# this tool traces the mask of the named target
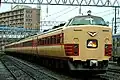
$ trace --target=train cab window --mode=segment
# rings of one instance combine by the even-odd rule
[[[66,26],[70,25],[73,19],[70,19],[66,25]]]
[[[69,23],[69,26],[78,25],[101,25],[106,26],[106,24],[103,18],[95,16],[77,16],[73,18],[72,22]]]

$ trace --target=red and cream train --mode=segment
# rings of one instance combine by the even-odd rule
[[[76,16],[72,18],[62,26],[57,26],[52,29],[41,34],[29,37],[14,43],[9,44],[5,45],[5,52],[8,54],[20,55],[24,55],[39,56],[39,60],[36,60],[41,63],[49,66],[55,65],[53,66],[63,68],[67,66],[69,70],[80,70],[99,71],[104,71],[107,69],[109,58],[111,57],[112,49],[112,37],[111,28],[106,25],[105,21],[101,17],[95,16],[89,14],[89,15],[80,16]]]

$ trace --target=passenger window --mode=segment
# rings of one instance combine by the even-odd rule
[[[55,44],[56,44],[56,36],[54,35],[52,39],[52,43]]]
[[[40,41],[41,45],[44,45],[44,39],[41,39],[41,43]]]
[[[50,38],[50,44],[52,44],[52,35]]]
[[[60,42],[60,35],[61,34],[57,35],[57,44],[61,43]]]
[[[113,39],[113,46],[115,46],[115,39]]]
[[[120,38],[117,38],[117,47],[120,47]]]

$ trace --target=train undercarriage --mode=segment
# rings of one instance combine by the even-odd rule
[[[78,71],[83,73],[84,71],[86,75],[86,71],[88,74],[89,72],[93,74],[98,74],[105,73],[107,69],[108,64],[108,60],[98,61],[97,62],[94,60],[80,61],[81,60],[77,61],[79,60],[75,61],[72,61],[71,57],[69,60],[69,58],[65,59],[61,59],[50,57],[41,56],[35,55],[19,54],[20,55],[14,53],[10,53],[10,54],[7,52],[6,54],[11,55],[16,57],[21,58],[25,60],[27,60],[31,62],[35,62],[35,63],[39,64],[48,68],[63,70],[64,72],[64,70],[67,71]]]

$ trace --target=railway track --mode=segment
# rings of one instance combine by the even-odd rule
[[[14,58],[12,59],[17,62],[15,63],[19,63],[16,61],[20,61],[21,63],[26,65],[27,63],[27,65],[30,64],[29,66],[34,68],[39,71],[44,72],[48,72],[44,74],[47,74],[51,76],[53,76],[58,80],[101,80],[100,76],[92,76],[84,75],[86,76],[81,76],[81,72],[80,74],[78,73],[79,74],[75,74],[71,76],[72,75],[67,72],[61,71],[56,71],[54,70],[52,71],[48,69],[45,69],[45,68],[35,64],[28,62],[20,60],[16,58]],[[10,55],[10,57],[11,57],[11,56]],[[14,60],[14,59],[15,59],[16,60]],[[77,73],[77,72],[76,71],[76,73]],[[50,78],[50,80],[51,80],[51,79]]]
[[[81,73],[80,75],[79,73],[74,76],[69,75],[69,73],[64,73],[64,71],[59,72],[59,71],[50,70],[40,66],[41,65],[38,65],[22,60],[9,56],[3,56],[5,57],[1,58],[2,62],[5,66],[8,71],[10,72],[11,76],[12,79],[9,80],[105,80],[103,79],[102,79],[98,76],[86,76],[86,75],[83,77],[84,76],[80,77]]]
[[[1,63],[3,62],[0,62],[0,79],[3,80],[14,80],[13,76],[11,74],[7,69],[8,68],[4,68],[6,67]]]
[[[3,58],[1,58],[1,61],[9,72],[10,72],[14,80],[58,80],[56,78],[51,75],[45,73],[40,71],[41,70],[36,69],[33,67],[27,64],[26,64],[14,59],[14,58],[6,56]]]
[[[107,71],[105,74],[100,75],[101,77],[107,80],[120,80],[120,66],[117,66],[116,63],[110,63]]]

